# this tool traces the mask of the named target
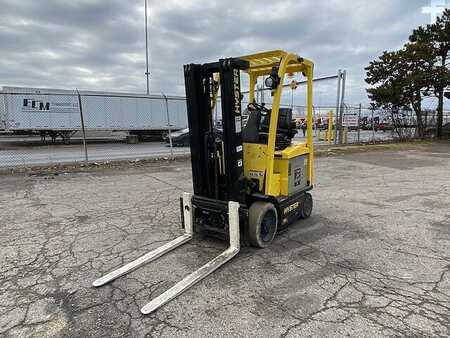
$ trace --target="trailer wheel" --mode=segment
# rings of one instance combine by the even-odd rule
[[[250,244],[255,247],[264,248],[268,246],[272,241],[276,233],[277,229],[278,217],[276,209],[272,203],[257,201],[252,204],[249,210],[249,230],[248,235]]]
[[[313,207],[313,201],[312,196],[310,193],[306,193],[305,196],[301,209],[300,214],[300,218],[305,219],[309,217],[310,217]]]

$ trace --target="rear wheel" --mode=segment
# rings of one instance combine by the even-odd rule
[[[264,248],[268,246],[272,241],[276,233],[277,229],[278,218],[277,211],[275,207],[272,203],[258,201],[252,204],[249,210],[249,240],[251,245],[255,247]]]
[[[300,213],[300,217],[304,219],[308,218],[311,215],[313,207],[313,202],[312,195],[309,193],[305,193],[305,197],[302,205]]]

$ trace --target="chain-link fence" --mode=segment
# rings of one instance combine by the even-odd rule
[[[359,105],[357,106],[346,106],[336,109],[336,107],[328,106],[314,107],[313,111],[314,129],[314,134],[317,143],[338,144],[348,144],[371,143],[395,141],[405,141],[423,137],[432,137],[436,136],[437,114],[436,110],[423,110],[421,118],[421,123],[418,123],[417,117],[415,112],[410,110],[389,110],[373,109]],[[299,128],[302,129],[306,115],[306,106],[292,106]],[[450,122],[450,112],[446,111],[443,115],[443,122],[444,126]],[[450,126],[448,124],[444,129],[444,133],[449,133]],[[297,137],[302,137],[304,134],[299,132]]]
[[[189,133],[187,129],[186,101],[184,97],[168,96],[164,94],[148,96],[144,95],[56,90],[35,90],[9,87],[0,92],[0,167],[28,166],[78,162],[98,162],[122,160],[137,160],[155,157],[169,158],[175,156],[189,154]],[[318,144],[368,143],[409,139],[419,136],[417,120],[414,111],[391,111],[373,110],[359,105],[357,106],[345,106],[336,113],[336,108],[331,106],[314,106],[314,140]],[[306,107],[291,104],[281,106],[292,108],[293,116],[297,123],[298,131],[293,141],[302,141],[306,130],[304,122],[306,114]],[[436,111],[424,111],[422,119],[423,134],[430,136],[436,133]],[[213,114],[217,129],[221,127],[220,101]],[[444,115],[444,124],[450,122],[450,115],[447,111]],[[246,102],[243,101],[243,110],[245,115]]]
[[[170,157],[189,153],[189,148],[179,146],[188,145],[188,134],[182,132],[187,128],[186,98],[166,95],[142,95],[54,90],[43,91],[18,88],[5,88],[0,94],[0,167],[28,166],[61,163],[127,160],[137,160],[158,157]]]

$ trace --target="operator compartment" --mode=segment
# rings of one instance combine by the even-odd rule
[[[292,139],[296,135],[297,131],[295,123],[292,119],[292,109],[288,108],[279,108],[275,145],[274,175],[279,184],[279,194],[287,196],[306,188],[306,156],[298,157],[301,153],[307,154],[308,150],[305,145],[299,153],[298,149],[299,145],[292,146]],[[248,105],[249,117],[246,125],[243,131],[244,153],[244,173],[246,177],[257,184],[258,188],[257,191],[262,192],[264,188],[264,184],[267,154],[267,147],[269,131],[271,110],[260,104],[253,103]]]

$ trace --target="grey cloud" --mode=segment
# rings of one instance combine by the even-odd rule
[[[427,0],[412,0],[346,1],[341,0],[289,1],[176,1],[150,2],[151,91],[184,94],[182,65],[191,62],[204,62],[227,56],[235,56],[270,49],[284,49],[297,52],[315,61],[317,75],[335,74],[339,67],[349,71],[348,102],[354,104],[366,101],[364,77],[364,67],[384,50],[397,48],[405,42],[414,27],[428,22],[429,18],[421,13],[421,7],[427,5]],[[54,0],[0,0],[1,15],[0,20],[0,85],[14,85],[144,92],[145,80],[143,1],[97,0],[60,1]],[[317,85],[316,104],[332,104],[334,100],[335,83]],[[302,95],[296,96],[296,102],[301,103]]]

